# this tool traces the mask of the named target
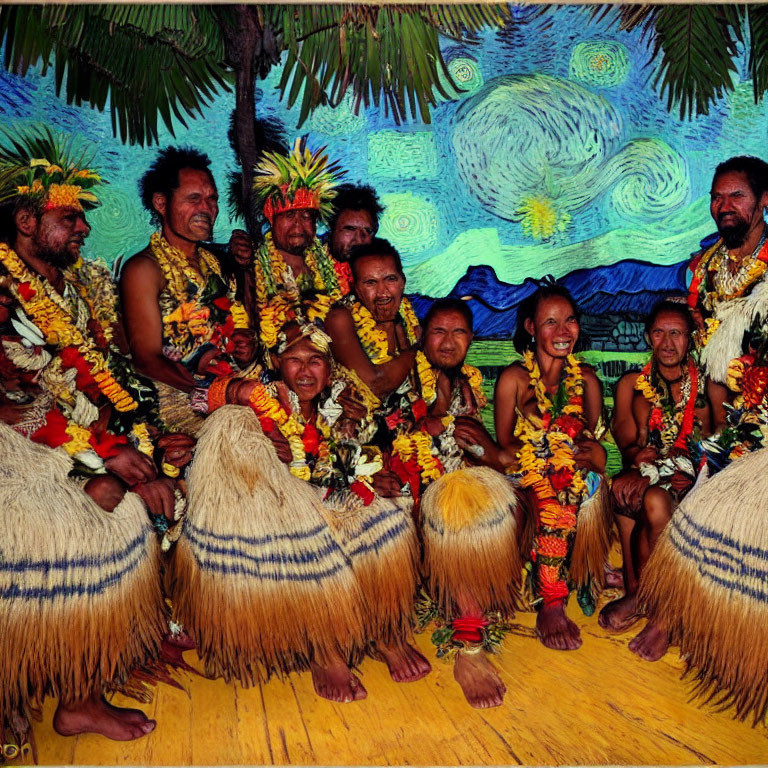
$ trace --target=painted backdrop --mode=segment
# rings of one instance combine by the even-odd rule
[[[373,184],[387,207],[380,230],[402,253],[410,291],[430,298],[449,294],[470,297],[479,336],[495,340],[511,337],[517,302],[533,288],[523,280],[549,273],[566,281],[585,311],[583,329],[591,347],[614,359],[617,353],[642,348],[639,320],[659,295],[685,289],[684,261],[713,227],[708,211],[708,192],[714,165],[733,154],[766,155],[767,106],[752,103],[751,83],[745,79],[706,116],[683,122],[668,112],[652,88],[653,68],[648,66],[648,44],[640,43],[640,32],[624,33],[606,23],[591,24],[584,8],[518,6],[505,30],[485,32],[477,46],[443,42],[448,67],[463,91],[434,109],[432,124],[397,125],[379,110],[354,115],[347,101],[334,109],[320,108],[302,128],[313,146],[327,145],[332,156],[341,158],[351,180]],[[135,184],[157,149],[121,146],[112,136],[108,116],[86,108],[69,107],[56,96],[53,77],[33,72],[26,78],[0,74],[0,110],[4,126],[22,120],[46,120],[61,129],[78,133],[99,147],[100,166],[110,182],[101,208],[90,216],[94,227],[86,251],[110,261],[141,249],[150,234],[149,218],[139,205]],[[198,146],[213,158],[217,182],[223,191],[235,162],[226,137],[233,96],[225,93],[195,122],[163,140]],[[297,109],[287,110],[276,89],[281,70],[276,67],[255,93],[257,114],[282,123],[290,140],[296,135]],[[215,239],[224,241],[237,224],[224,210],[216,227]],[[429,300],[417,299],[422,312]]]

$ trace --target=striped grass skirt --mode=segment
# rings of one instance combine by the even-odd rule
[[[403,624],[402,614],[409,609],[415,587],[415,544],[407,507],[380,500],[366,508],[350,500],[323,505],[317,489],[291,475],[260,428],[258,419],[249,408],[225,405],[205,421],[188,478],[188,510],[184,531],[169,565],[169,587],[177,616],[195,639],[209,674],[251,685],[273,672],[282,673],[306,668],[313,659],[322,665],[339,653],[345,659],[355,658],[373,635],[389,633]]]
[[[20,727],[8,724],[21,723],[39,708],[45,695],[54,695],[65,705],[125,682],[132,668],[156,657],[167,626],[166,609],[160,587],[159,548],[141,499],[129,492],[111,514],[102,510],[67,476],[72,462],[64,452],[37,445],[0,423],[0,647],[0,737],[4,725],[19,736]]]
[[[672,644],[678,645],[686,664],[686,672],[696,680],[695,692],[723,708],[734,705],[736,717],[743,720],[751,715],[755,723],[764,720],[768,706],[768,449],[763,449],[738,459],[712,478],[697,485],[682,502],[659,539],[641,578],[640,601],[651,620],[670,633]]]

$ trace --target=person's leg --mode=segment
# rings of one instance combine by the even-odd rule
[[[53,726],[57,733],[64,736],[70,736],[85,733],[96,733],[114,740],[124,741],[136,739],[148,734],[155,728],[156,722],[148,718],[138,709],[121,709],[108,704],[100,693],[94,692],[90,697],[66,704],[60,703],[54,715]]]
[[[502,705],[507,690],[494,666],[490,663],[485,652],[478,648],[468,652],[461,650],[457,653],[454,664],[454,677],[462,689],[468,703],[475,708],[488,708]],[[455,595],[459,617],[481,619],[484,613],[480,605],[465,591],[460,591]]]
[[[655,485],[647,491],[644,497],[644,504],[642,524],[640,556],[638,563],[638,574],[641,574],[659,537],[671,518],[672,514],[672,499],[669,493]],[[656,661],[663,657],[669,646],[669,635],[651,622],[629,643],[629,649],[646,661]]]
[[[605,605],[599,614],[598,622],[601,627],[610,631],[623,632],[635,623],[639,618],[636,612],[636,597],[638,582],[636,567],[637,556],[636,547],[637,536],[635,531],[638,527],[635,520],[623,515],[617,514],[615,519],[617,524],[622,552],[622,569],[624,577],[625,592],[624,596]]]
[[[328,659],[321,663],[313,660],[310,667],[315,690],[318,695],[329,700],[344,703],[365,699],[368,693],[360,681],[351,671],[346,661],[338,652],[330,655]]]

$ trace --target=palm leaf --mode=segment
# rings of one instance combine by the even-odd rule
[[[652,57],[660,57],[660,66],[653,85],[659,87],[661,96],[666,96],[668,111],[678,105],[681,119],[696,114],[708,114],[710,106],[734,87],[732,77],[735,71],[736,41],[740,33],[733,31],[734,13],[722,6],[704,5],[680,6],[668,5],[658,9],[655,18],[656,37]]]
[[[411,118],[430,122],[430,107],[436,103],[435,91],[448,98],[442,82],[447,82],[458,90],[447,71],[439,46],[439,34],[465,39],[488,25],[500,25],[510,13],[504,4],[486,5],[437,5],[377,6],[346,5],[300,6],[289,9],[271,6],[265,8],[265,20],[279,30],[288,53],[279,87],[290,108],[301,99],[298,126],[302,124],[314,108],[325,103],[337,104],[351,87],[356,110],[360,105],[379,104],[383,95],[384,106],[397,122]]]
[[[0,38],[5,46],[4,67],[23,75],[30,66],[39,64],[44,71],[54,62],[57,90],[70,103],[79,106],[86,104],[102,112],[109,101],[113,130],[126,141],[142,144],[156,142],[158,138],[158,115],[173,134],[175,118],[185,125],[185,118],[198,115],[218,92],[229,90],[231,75],[224,62],[223,40],[217,18],[206,6],[181,5],[151,6],[120,5],[108,6],[65,5],[0,7]]]
[[[749,61],[749,67],[753,83],[755,102],[759,101],[768,88],[768,5],[752,5],[747,7],[747,14],[751,45]]]

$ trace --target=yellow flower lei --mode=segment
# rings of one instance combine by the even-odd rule
[[[195,269],[178,249],[172,246],[157,232],[150,236],[150,247],[166,282],[167,288],[179,307],[190,303],[201,309],[200,299],[205,289],[208,275],[214,274],[222,278],[221,268],[217,259],[209,252],[202,248],[197,248],[200,261],[200,270]],[[230,311],[235,329],[249,329],[248,314],[241,302],[232,301]],[[173,324],[169,315],[163,318],[165,335],[172,336]]]
[[[306,461],[306,454],[302,438],[306,427],[299,413],[288,413],[284,407],[265,385],[257,382],[248,399],[258,415],[272,419],[280,431],[287,439],[292,457],[289,467],[290,473],[301,480],[310,481],[312,474],[311,470]],[[318,462],[326,461],[331,457],[327,442],[330,435],[330,428],[322,417],[318,414],[316,426],[321,438],[318,450]]]
[[[274,243],[271,231],[266,234],[264,243],[259,250],[254,266],[255,278],[256,303],[259,316],[260,340],[270,350],[277,342],[278,331],[289,321],[289,316],[301,302],[296,280]],[[341,298],[342,294],[335,276],[332,260],[324,246],[316,240],[304,251],[304,259],[314,288],[319,294],[306,308],[307,320],[324,319],[333,304]],[[280,285],[284,286],[283,291],[278,290]]]
[[[523,475],[521,483],[524,487],[532,487],[544,490],[544,485],[549,485],[543,474],[549,465],[555,471],[562,469],[574,470],[573,443],[569,435],[551,428],[544,430],[541,419],[534,419],[539,423],[537,428],[529,419],[518,418],[515,429],[515,436],[520,438],[522,444],[518,457]],[[566,359],[566,376],[564,384],[568,402],[562,409],[563,414],[579,418],[583,416],[583,398],[584,388],[579,359],[571,354]],[[546,392],[538,364],[532,351],[527,349],[523,358],[523,364],[528,373],[536,395],[539,411],[543,416],[552,411],[553,405]],[[587,489],[581,472],[574,471],[570,489],[573,493],[579,496]],[[540,456],[538,449],[544,439],[545,434],[551,455],[548,459]]]
[[[358,300],[353,300],[349,305],[358,338],[366,354],[374,365],[380,365],[393,359],[388,350],[387,334],[384,330],[377,328],[375,319],[366,307]],[[418,338],[416,332],[419,327],[418,319],[409,300],[403,296],[398,314],[404,323],[408,344],[414,344]]]
[[[112,403],[117,410],[123,412],[135,410],[139,404],[117,382],[108,370],[105,357],[94,345],[92,341],[83,335],[73,322],[69,310],[64,302],[47,282],[45,283],[28,270],[19,257],[6,245],[0,243],[0,261],[16,281],[12,289],[14,296],[20,303],[26,314],[30,315],[49,343],[61,347],[74,346],[86,361],[99,389]],[[19,292],[17,283],[28,283],[36,294],[29,299],[25,299]]]
[[[418,351],[416,355],[416,372],[420,382],[423,399],[428,406],[435,402],[437,391],[438,372],[433,368],[422,351]],[[467,378],[478,408],[483,408],[487,403],[487,399],[482,389],[482,374],[477,368],[464,363],[460,373]]]

